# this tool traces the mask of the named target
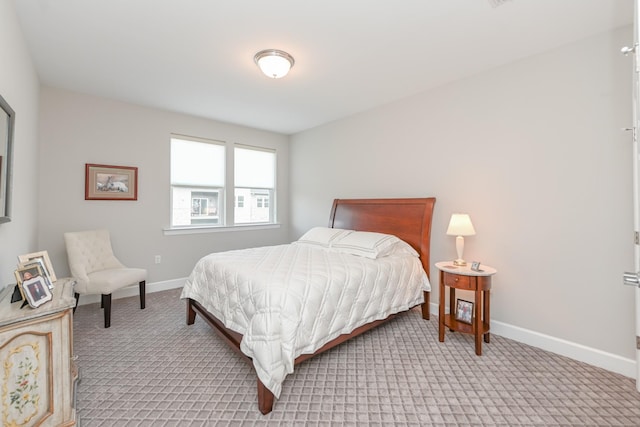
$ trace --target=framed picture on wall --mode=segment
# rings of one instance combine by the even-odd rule
[[[138,167],[105,165],[97,164],[85,164],[85,200],[137,200],[138,190]]]

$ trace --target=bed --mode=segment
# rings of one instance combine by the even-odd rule
[[[418,305],[422,305],[422,318],[429,320],[430,286],[428,281],[431,225],[435,198],[403,198],[399,199],[337,199],[333,202],[328,227],[313,229],[292,244],[211,254],[199,260],[185,285],[181,297],[187,301],[187,324],[193,324],[197,314],[222,338],[256,370],[258,407],[262,414],[270,413],[285,376],[292,372],[294,366],[347,340],[363,333]],[[365,253],[353,255],[351,241],[372,236],[387,243],[391,256]],[[257,292],[257,282],[267,282],[268,292]],[[356,291],[349,287],[353,277],[359,283]],[[324,296],[316,298],[318,280]],[[327,239],[327,248],[317,246],[326,243],[310,235]],[[317,267],[325,268],[327,273],[317,274]],[[312,266],[313,273],[304,271],[305,266]],[[379,238],[378,233],[391,236]],[[343,289],[340,281],[345,280]]]

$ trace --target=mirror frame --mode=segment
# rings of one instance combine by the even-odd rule
[[[4,190],[4,206],[0,205],[0,224],[11,221],[12,175],[13,145],[13,138],[15,122],[15,112],[9,105],[4,98],[0,95],[0,113],[6,114],[7,118],[7,140],[0,142],[0,147],[6,143],[4,152],[0,151],[0,156],[3,156],[6,161],[2,161],[2,158],[0,157],[0,192]]]

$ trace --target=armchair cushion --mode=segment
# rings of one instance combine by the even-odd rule
[[[135,268],[119,268],[117,269],[109,269],[97,271],[88,274],[88,280],[78,280],[75,286],[75,292],[82,294],[110,294],[114,291],[126,286],[133,284],[137,284],[142,281],[146,280],[147,272],[145,269]]]

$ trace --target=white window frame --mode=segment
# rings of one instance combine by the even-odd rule
[[[273,187],[262,187],[258,186],[248,187],[235,185],[235,175],[234,178],[234,195],[237,189],[244,189],[252,192],[255,190],[262,192],[268,193],[268,197],[272,199],[275,202],[276,198],[277,176],[277,152],[273,149],[248,145],[242,144],[234,144],[234,154],[236,148],[241,149],[259,151],[269,153],[274,155],[274,178]],[[268,215],[271,220],[263,222],[256,221],[256,222],[243,223],[235,224],[239,226],[266,224],[271,224],[275,223],[276,219],[275,203],[274,203],[268,203]],[[245,208],[251,208],[253,203],[253,199],[251,196],[249,199],[245,198]],[[234,213],[234,224],[235,222],[235,211]],[[265,196],[257,196],[261,198]]]
[[[173,138],[203,143],[211,143],[225,146],[225,187],[215,188],[223,199],[220,208],[219,216],[224,219],[223,224],[217,225],[209,224],[205,225],[199,224],[180,226],[172,226],[173,202],[172,195],[174,186],[170,181],[170,225],[163,230],[165,235],[184,234],[191,234],[238,230],[250,230],[279,228],[276,209],[277,203],[277,187],[278,157],[276,148],[256,146],[189,136],[178,134],[171,134],[169,141]],[[234,152],[236,147],[274,153],[274,188],[251,188],[271,192],[271,200],[268,204],[271,221],[261,222],[235,223],[234,218],[237,201],[235,195],[235,188],[234,165]],[[198,188],[197,186],[190,186],[195,190],[213,190],[213,187]],[[248,206],[252,201],[245,197],[243,205]]]

